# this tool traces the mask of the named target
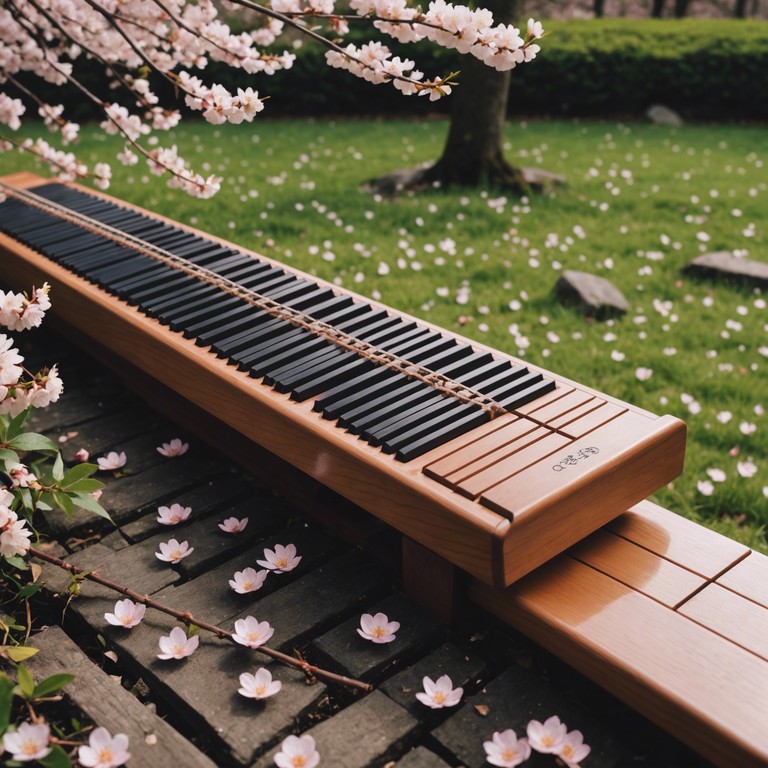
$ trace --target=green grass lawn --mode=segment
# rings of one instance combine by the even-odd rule
[[[508,126],[508,156],[514,161],[567,175],[568,186],[552,195],[519,200],[492,190],[435,190],[391,201],[375,199],[359,190],[366,179],[437,157],[448,125],[444,122],[278,121],[227,129],[195,123],[173,133],[169,141],[201,172],[223,175],[226,187],[212,201],[198,201],[168,189],[142,166],[117,167],[110,193],[293,265],[657,413],[671,413],[687,421],[689,433],[685,474],[654,497],[660,503],[768,553],[764,531],[768,518],[768,320],[765,296],[758,291],[683,278],[680,269],[700,252],[737,249],[751,259],[768,261],[768,135],[764,127],[690,126],[678,129],[617,123],[535,122]],[[632,308],[623,319],[596,323],[557,303],[552,290],[562,269],[584,270],[609,278],[624,294]],[[85,129],[79,153],[87,161],[116,153],[101,137]],[[3,172],[35,167],[32,161],[4,154]]]

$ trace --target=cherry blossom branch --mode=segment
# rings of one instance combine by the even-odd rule
[[[228,640],[236,645],[231,632],[194,616],[190,613],[176,610],[100,575],[94,571],[87,571],[71,563],[30,546],[29,554],[39,559],[54,565],[74,575],[99,584],[128,597],[134,601],[169,615],[175,618],[188,626],[193,625],[209,632],[222,639]],[[253,649],[283,663],[297,668],[310,677],[319,677],[334,683],[358,689],[367,693],[373,690],[373,685],[314,666],[305,661],[263,645]]]

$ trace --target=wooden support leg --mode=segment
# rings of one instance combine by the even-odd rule
[[[456,605],[456,568],[449,562],[415,541],[403,536],[402,541],[402,565],[404,590],[408,596],[425,606],[433,616],[445,623],[449,623],[453,618]]]

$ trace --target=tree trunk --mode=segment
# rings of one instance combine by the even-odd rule
[[[734,14],[735,18],[740,18],[742,19],[746,17],[746,10],[747,0],[736,0],[735,9]]]
[[[662,18],[665,4],[665,0],[653,0],[652,4],[651,15],[654,18]]]
[[[604,15],[604,10],[605,0],[593,0],[593,12],[595,18],[602,18]]]
[[[674,12],[675,18],[683,18],[686,16],[689,2],[689,0],[675,0],[675,5]]]
[[[522,193],[529,191],[521,171],[507,162],[503,154],[503,140],[511,75],[511,71],[499,73],[470,56],[463,59],[458,86],[451,95],[453,101],[449,133],[442,155],[435,165],[426,171],[424,181],[453,185],[476,186],[484,182]],[[483,4],[492,12],[496,23],[513,24],[520,6],[518,0],[491,0]]]

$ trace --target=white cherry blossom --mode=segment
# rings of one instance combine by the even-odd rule
[[[162,506],[158,507],[158,513],[157,522],[164,525],[175,525],[189,518],[192,508],[190,507],[185,507],[178,503],[173,503],[170,507],[166,506]]]
[[[558,757],[563,760],[568,768],[578,768],[580,762],[586,758],[592,750],[588,745],[584,744],[583,735],[580,731],[576,730],[566,734],[563,742],[557,753]]]
[[[111,625],[123,627],[127,629],[137,626],[142,620],[146,611],[146,606],[140,603],[136,603],[127,598],[116,602],[113,611],[104,614],[105,620]]]
[[[279,573],[285,573],[291,571],[297,567],[302,558],[296,555],[296,546],[291,543],[284,546],[279,544],[275,545],[274,550],[267,548],[264,552],[264,560],[257,560],[257,563],[264,568]]]
[[[186,557],[194,551],[194,547],[190,547],[187,541],[180,542],[173,538],[166,542],[160,542],[158,546],[160,551],[155,553],[156,557],[162,561],[169,562],[176,565],[182,559]]]
[[[85,768],[117,768],[123,765],[129,760],[131,755],[128,751],[129,737],[125,734],[119,733],[114,736],[104,727],[97,727],[90,733],[88,745],[78,747],[78,761]]]
[[[169,443],[164,443],[156,449],[158,453],[168,458],[180,456],[187,452],[189,445],[178,438],[172,438]]]
[[[3,746],[5,750],[12,753],[12,758],[20,762],[28,762],[41,760],[52,751],[49,745],[50,729],[46,723],[33,724],[29,722],[23,722],[18,726],[17,730],[5,733],[3,737]]]
[[[546,720],[543,724],[539,721],[535,720],[531,720],[528,724],[527,729],[527,737],[531,748],[541,753],[558,754],[565,741],[567,731],[567,727],[560,720],[558,716],[552,716]]]
[[[240,687],[237,692],[247,698],[252,698],[260,700],[273,696],[281,690],[282,684],[279,680],[273,680],[270,671],[265,668],[259,668],[254,674],[248,673],[242,673],[239,677]]]
[[[528,759],[531,753],[531,748],[527,739],[523,737],[518,739],[514,730],[508,729],[500,732],[494,732],[491,740],[483,743],[487,762],[491,765],[503,768],[513,768]]]
[[[248,567],[241,571],[237,571],[229,582],[230,587],[236,592],[240,594],[245,594],[259,590],[263,584],[269,572],[265,570],[256,571],[254,568]]]
[[[191,637],[187,637],[186,633],[180,626],[175,626],[170,632],[168,636],[162,636],[159,640],[159,644],[160,652],[157,657],[164,660],[175,659],[180,660],[190,655],[195,651],[199,644],[199,636],[195,634]]]
[[[117,470],[125,466],[127,459],[125,452],[109,451],[105,457],[101,457],[97,459],[97,463],[100,470],[105,471],[112,471]]]
[[[274,635],[274,628],[266,621],[259,622],[254,616],[248,616],[243,619],[240,619],[235,622],[235,630],[232,635],[233,640],[238,643],[247,647],[256,648],[267,642]]]
[[[390,621],[386,614],[379,612],[374,615],[365,613],[361,616],[360,623],[361,627],[356,629],[359,635],[369,641],[379,644],[393,642],[396,638],[396,633],[400,627],[400,623],[396,621]]]
[[[312,736],[308,734],[300,736],[290,735],[282,742],[280,750],[276,754],[274,760],[277,768],[316,768],[320,761],[320,756],[316,749],[316,745]]]
[[[454,688],[451,678],[447,675],[443,675],[434,681],[426,675],[423,679],[423,683],[424,691],[415,694],[416,698],[425,705],[433,709],[456,706],[459,703],[463,694],[463,687]]]
[[[248,523],[248,517],[240,519],[233,517],[229,517],[217,525],[223,531],[229,533],[240,533],[245,529]]]

